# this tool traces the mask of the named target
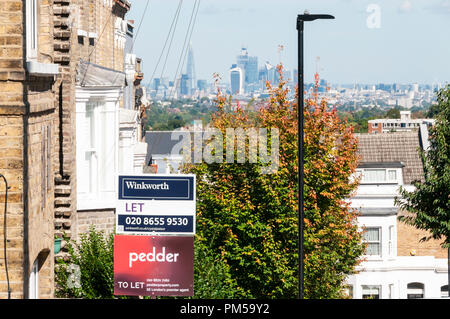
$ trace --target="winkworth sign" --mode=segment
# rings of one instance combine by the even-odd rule
[[[195,219],[196,205],[195,182],[195,175],[175,175],[143,174],[141,175],[123,175],[119,176],[118,198],[116,210],[116,233],[123,234],[182,235],[191,235],[195,234]]]

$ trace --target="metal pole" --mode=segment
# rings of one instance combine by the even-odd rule
[[[304,178],[303,174],[304,166],[304,158],[303,154],[304,142],[304,129],[303,124],[304,120],[304,116],[303,112],[304,108],[304,67],[303,54],[304,50],[303,45],[303,37],[304,21],[297,19],[298,41],[298,118],[298,174],[298,183],[299,187],[298,196],[298,201],[299,219],[298,223],[299,241],[299,299],[304,299],[304,238],[303,230],[304,226],[304,205],[303,201],[304,193]]]
[[[304,43],[303,39],[304,21],[313,21],[319,19],[334,19],[334,16],[326,14],[316,14],[310,15],[307,10],[303,15],[298,15],[297,18],[298,42],[298,160],[299,164],[298,173],[298,186],[299,184],[298,198],[299,222],[298,220],[299,242],[299,299],[304,299],[304,219],[304,112]]]

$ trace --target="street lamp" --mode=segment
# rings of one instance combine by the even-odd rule
[[[299,165],[298,174],[299,194],[298,198],[299,204],[299,225],[298,223],[299,231],[299,299],[304,299],[304,249],[303,245],[304,241],[303,231],[304,223],[304,209],[303,205],[304,187],[304,177],[303,173],[304,167],[303,151],[304,145],[303,123],[304,119],[303,111],[304,107],[304,63],[303,59],[304,55],[303,39],[304,21],[312,21],[320,19],[334,19],[335,16],[323,14],[309,14],[306,10],[303,15],[298,15],[297,18],[298,42],[298,146],[298,155]]]

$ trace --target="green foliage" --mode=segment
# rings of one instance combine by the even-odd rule
[[[81,235],[81,242],[69,241],[67,245],[70,259],[58,258],[55,268],[56,296],[62,298],[105,299],[120,298],[118,299],[137,298],[128,296],[114,296],[114,265],[113,261],[114,255],[114,235],[105,236],[104,232],[96,230],[93,225],[87,234]],[[195,252],[194,271],[194,298],[237,298],[241,297],[235,281],[229,274],[229,266],[219,259],[206,243],[196,241],[194,247]],[[79,273],[74,269],[73,265],[79,268]]]
[[[199,101],[195,101],[189,99],[175,100],[164,106],[154,103],[152,104],[148,115],[148,122],[146,128],[156,131],[172,130],[192,124],[196,120],[201,121],[205,124],[209,122],[211,118],[211,114],[214,110],[214,107],[207,98],[203,98]]]
[[[422,240],[435,239],[443,239],[442,247],[450,247],[450,85],[448,85],[439,91],[437,97],[438,97],[436,123],[430,130],[430,148],[426,151],[420,151],[424,165],[425,175],[425,182],[416,181],[413,185],[417,188],[410,193],[402,187],[400,192],[401,197],[396,199],[396,204],[412,214],[399,218],[406,223],[414,226],[419,229],[430,231],[430,236],[422,238]]]
[[[261,174],[260,170],[264,165],[259,160],[255,163],[226,163],[225,157],[222,163],[188,165],[184,170],[197,175],[197,238],[199,243],[207,243],[214,260],[227,266],[223,268],[233,284],[229,288],[234,290],[233,295],[248,298],[296,298],[298,294],[298,188],[297,177],[298,171],[297,148],[297,103],[288,101],[286,83],[282,80],[278,87],[267,86],[271,93],[270,99],[254,112],[242,109],[238,104],[236,108],[231,107],[231,97],[225,97],[219,92],[217,97],[218,111],[213,117],[211,126],[220,130],[225,137],[226,128],[242,128],[263,127],[269,130],[276,127],[279,131],[279,169],[271,174]],[[306,265],[306,297],[311,298],[339,298],[341,294],[345,277],[352,272],[364,250],[356,223],[356,215],[344,200],[358,184],[349,182],[349,178],[356,168],[356,142],[348,125],[341,123],[335,112],[329,112],[323,103],[319,105],[314,101],[305,108],[305,138],[309,139],[306,144],[305,169],[305,220],[307,227],[305,235]],[[272,136],[268,136],[268,150],[272,142]],[[246,140],[246,150],[250,146]],[[225,142],[222,149],[227,150]]]
[[[114,288],[114,266],[113,262],[114,254],[113,246],[114,244],[113,235],[106,237],[102,231],[98,231],[92,226],[87,234],[82,234],[79,243],[72,240],[67,243],[69,257],[69,261],[62,258],[57,260],[55,267],[55,279],[57,286],[55,295],[58,297],[68,298],[107,299],[114,298],[113,292]],[[79,269],[79,277],[77,274],[70,265],[76,265]]]
[[[385,118],[392,119],[400,119],[400,110],[395,108],[391,108],[393,109],[388,110],[385,115]]]
[[[195,240],[194,249],[195,253],[194,266],[194,296],[191,298],[200,299],[228,299],[241,297],[235,280],[231,277],[228,265],[217,257],[213,250],[210,249],[206,243]]]

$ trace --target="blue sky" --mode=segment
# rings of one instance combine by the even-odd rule
[[[317,66],[321,77],[333,83],[426,83],[449,82],[450,75],[450,0],[218,0],[201,0],[191,39],[193,48],[197,78],[211,81],[214,71],[222,76],[224,82],[228,82],[228,70],[235,61],[242,45],[248,48],[249,55],[258,56],[259,64],[269,61],[272,65],[280,61],[290,70],[297,67],[297,40],[296,17],[307,9],[311,13],[333,14],[337,19],[308,22],[305,26],[305,78],[307,82],[312,81]],[[166,54],[165,52],[158,66],[157,63],[178,5],[179,0],[150,0],[134,46],[134,52],[143,59],[145,82],[149,81],[156,68],[155,77],[166,76],[170,79],[174,78],[195,0],[183,0],[171,49],[167,57],[166,69],[162,70]],[[137,32],[147,0],[131,0],[132,7],[126,18],[134,19]],[[284,50],[279,54],[278,45],[284,45]]]

